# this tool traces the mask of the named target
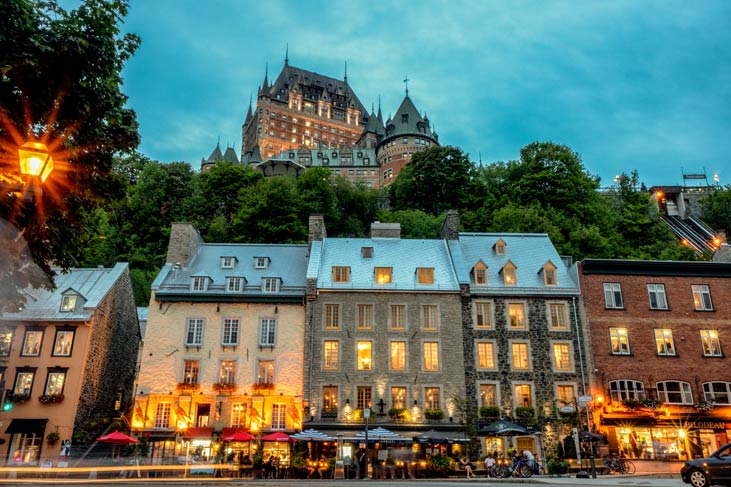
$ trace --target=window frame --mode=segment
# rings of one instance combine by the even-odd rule
[[[233,256],[221,256],[220,261],[220,268],[223,269],[230,269],[234,268],[235,263],[237,259]]]
[[[714,311],[710,290],[710,286],[706,284],[696,284],[691,286],[691,288],[695,311]]]
[[[658,398],[666,404],[683,405],[693,405],[693,396],[691,386],[689,382],[674,380],[667,380],[665,381],[658,381],[656,384]],[[671,391],[667,390],[667,386],[671,384],[676,384],[680,387],[678,391],[673,390]],[[670,401],[671,394],[680,394],[680,401]]]
[[[226,278],[226,292],[233,293],[239,293],[244,291],[246,286],[246,279],[243,277],[231,276]]]
[[[281,279],[278,277],[263,277],[262,280],[262,292],[268,294],[272,294],[280,292],[281,283]]]
[[[644,400],[646,395],[644,384],[642,381],[631,379],[617,379],[608,382],[611,400],[620,402],[624,400]]]
[[[407,328],[407,307],[405,304],[393,303],[389,305],[389,331],[405,331]]]
[[[376,284],[381,285],[385,285],[393,283],[393,267],[385,267],[379,266],[374,268],[374,280]]]
[[[341,313],[341,308],[340,303],[323,303],[323,330],[336,330],[340,329]]]
[[[517,278],[517,267],[509,259],[505,264],[502,269],[503,279],[503,284],[506,286],[514,287],[518,285]]]
[[[723,350],[721,344],[719,335],[717,330],[709,329],[703,329],[699,330],[701,341],[701,345],[704,357],[723,357]],[[706,342],[708,342],[708,347],[706,347]],[[713,352],[715,348],[718,352]]]
[[[534,395],[535,393],[535,388],[533,383],[529,381],[517,381],[512,383],[513,397],[513,403],[514,407],[534,407],[535,401]],[[519,398],[518,388],[528,388],[528,394],[521,393],[520,397],[524,399],[528,398],[528,404],[524,400],[522,405],[518,403]]]
[[[12,350],[12,346],[15,335],[15,328],[7,326],[0,326],[0,357],[8,357]]]
[[[418,284],[426,284],[424,285],[434,284],[434,267],[416,267],[417,281]]]
[[[561,341],[551,341],[551,358],[553,370],[555,372],[568,373],[576,371],[575,370],[573,347],[573,343],[570,341],[559,340]],[[558,346],[567,348],[568,367],[559,367],[559,361],[556,355],[557,349]]]
[[[568,303],[563,301],[550,301],[546,303],[547,312],[547,316],[549,324],[549,330],[554,331],[569,331],[569,325],[570,321],[568,311]],[[562,308],[562,312],[555,312],[555,317],[561,316],[562,318],[556,320],[554,316],[554,309],[559,307]],[[563,320],[563,324],[559,323],[557,326],[556,322]]]
[[[204,338],[205,320],[204,318],[187,318],[186,321],[185,340],[184,345],[187,347],[202,347]],[[196,328],[192,328],[193,325]]]
[[[20,356],[27,357],[37,357],[41,355],[42,348],[44,335],[44,330],[32,329],[26,329],[24,334],[23,343],[21,350]],[[29,336],[39,336],[39,338],[29,343]]]
[[[31,396],[36,376],[36,369],[27,369],[17,369],[15,379],[13,390],[13,394]]]
[[[548,287],[554,287],[558,286],[558,276],[557,267],[551,262],[547,262],[543,267],[543,277],[544,285]]]
[[[494,301],[476,300],[473,303],[473,319],[474,327],[477,329],[491,330],[495,328],[494,311]],[[483,324],[480,323],[480,317],[483,317]],[[482,308],[482,314],[480,311]]]
[[[325,339],[323,342],[323,355],[322,370],[327,371],[335,371],[339,370],[340,346],[340,341],[336,339]]]
[[[478,370],[489,371],[493,371],[497,370],[496,350],[497,350],[496,344],[494,340],[477,340],[475,343],[475,365]]]
[[[201,368],[201,360],[196,358],[185,358],[183,361],[183,371],[181,383],[189,385],[200,385]]]
[[[66,312],[70,313],[75,311],[76,306],[78,299],[78,294],[63,294],[61,303],[60,308],[60,312]]]
[[[190,292],[203,291],[208,291],[209,276],[191,276]]]
[[[610,341],[610,355],[632,355],[628,329],[625,327],[609,327]],[[614,345],[616,341],[619,346],[616,351]],[[623,342],[622,337],[624,337],[624,347],[622,346]],[[626,351],[622,350],[626,347]]]
[[[442,388],[439,386],[424,386],[424,409],[441,410],[442,408]]]
[[[350,270],[351,270],[350,266],[332,266],[332,279],[333,283],[346,283],[350,282]]]
[[[651,310],[668,310],[669,308],[665,286],[663,283],[647,283],[646,286],[648,294],[648,298],[649,304]],[[653,304],[653,298],[655,302]]]
[[[407,366],[408,348],[406,340],[391,340],[389,343],[389,370],[395,372],[402,372],[407,370]]]
[[[236,359],[219,359],[219,383],[224,384],[232,385],[237,383],[236,377],[237,361]]]
[[[356,360],[356,370],[362,372],[370,372],[374,370],[373,358],[374,352],[374,344],[373,340],[365,339],[367,340],[357,340],[355,344]]]
[[[500,395],[500,386],[499,382],[493,381],[482,381],[478,383],[477,391],[479,399],[479,403],[480,407],[493,406],[500,406],[501,402]],[[486,402],[486,398],[487,394],[483,393],[483,387],[487,389],[494,388],[494,400]]]
[[[262,386],[269,386],[275,384],[275,360],[268,358],[266,359],[258,359],[256,365],[256,384]]]
[[[473,268],[473,284],[480,286],[484,286],[488,285],[488,268],[483,262],[478,262]]]
[[[374,325],[374,305],[371,303],[356,303],[356,329],[361,330],[372,330]]]
[[[436,340],[424,340],[422,343],[422,372],[441,372],[440,342]]]
[[[269,347],[273,348],[276,346],[278,330],[277,319],[270,317],[260,317],[259,321],[258,347]]]
[[[668,328],[654,328],[654,338],[656,346],[656,352],[657,356],[676,356],[677,354],[673,336],[672,329]]]
[[[221,345],[225,347],[235,347],[239,345],[241,325],[241,320],[237,317],[222,317],[221,334]]]
[[[530,341],[524,340],[509,340],[510,356],[510,371],[520,372],[531,371],[532,369],[531,345]],[[517,367],[516,361],[515,346],[525,347],[525,367]]]
[[[172,403],[167,401],[162,401],[157,403],[153,423],[153,429],[166,429],[170,428],[170,426]]]
[[[506,309],[508,330],[528,330],[528,322],[527,309],[526,302],[522,301],[513,301],[507,303]],[[519,306],[522,311],[522,324],[513,325],[513,320],[511,316],[511,308],[515,306]]]
[[[73,346],[75,338],[75,329],[57,329],[55,334],[54,343],[51,355],[55,357],[68,357],[72,356],[73,350]],[[58,352],[61,337],[67,335],[70,334],[70,340],[68,344],[68,353],[60,353]],[[64,340],[63,344],[66,345],[66,340]]]
[[[44,389],[44,395],[62,395],[66,384],[67,369],[54,368],[48,370]],[[57,385],[59,375],[61,384],[59,388]],[[57,378],[53,380],[55,376]],[[54,387],[50,386],[54,385]]]
[[[702,383],[702,387],[704,400],[708,402],[713,402],[717,404],[727,405],[731,405],[731,382],[725,381],[710,381]],[[725,392],[715,391],[715,385],[724,385],[726,390]],[[725,399],[719,401],[717,398],[717,393],[725,395]]]
[[[420,306],[421,326],[422,331],[438,331],[440,327],[440,310],[439,305],[433,304],[423,304]]]
[[[605,309],[624,309],[624,303],[621,285],[621,283],[617,282],[603,282],[603,288],[605,304]]]

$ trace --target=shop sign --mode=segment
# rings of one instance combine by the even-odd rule
[[[716,422],[708,421],[690,421],[686,423],[686,429],[731,429],[731,425],[721,421]]]

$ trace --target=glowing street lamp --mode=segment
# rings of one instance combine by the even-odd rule
[[[54,166],[53,159],[46,145],[42,143],[29,141],[22,145],[18,151],[19,155],[20,169],[23,175],[35,177],[40,177],[41,182],[45,182],[48,176],[52,171]]]

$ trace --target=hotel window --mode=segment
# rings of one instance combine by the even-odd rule
[[[207,290],[208,281],[208,277],[204,276],[196,276],[191,279],[191,291],[203,291]]]
[[[473,273],[474,283],[477,285],[487,285],[488,281],[487,274],[487,267],[482,263],[478,263],[480,264],[475,265],[473,269]]]
[[[407,408],[406,397],[407,392],[406,387],[391,387],[391,408]]]
[[[286,404],[278,403],[272,405],[272,413],[271,430],[282,430],[286,428],[286,412],[287,408]]]
[[[440,366],[439,357],[439,346],[438,342],[423,342],[423,365],[425,371],[439,371]]]
[[[421,315],[422,321],[422,329],[429,331],[434,331],[438,329],[438,323],[439,313],[437,305],[422,305],[422,311]]]
[[[236,318],[223,318],[222,341],[222,346],[237,346],[239,342],[239,338],[240,320]]]
[[[219,379],[219,383],[224,384],[232,385],[236,383],[236,360],[220,360]]]
[[[224,256],[222,257],[221,258],[221,268],[226,269],[230,269],[234,267],[235,259],[234,257],[230,256]]]
[[[434,268],[417,268],[417,279],[419,284],[434,284]]]
[[[544,265],[543,270],[544,284],[547,286],[557,286],[557,268],[550,262]]]
[[[171,402],[161,402],[157,404],[156,409],[153,427],[156,428],[169,428],[170,422]]]
[[[548,307],[549,311],[549,322],[551,330],[568,330],[567,305],[564,303],[549,303]]]
[[[17,373],[15,385],[13,392],[14,394],[30,396],[32,389],[34,377],[34,371],[20,371]]]
[[[497,388],[497,384],[480,384],[479,388],[480,392],[480,407],[493,406],[498,406]]]
[[[377,284],[388,284],[392,282],[392,267],[376,267],[374,271],[375,275],[375,279]]]
[[[628,355],[631,353],[630,350],[628,334],[626,328],[619,328],[613,327],[609,329],[610,335],[611,353],[614,355]]]
[[[371,329],[373,325],[373,304],[359,304],[355,307],[357,308],[357,329]]]
[[[241,277],[227,277],[227,292],[241,292],[243,289],[244,279]]]
[[[274,360],[258,360],[257,380],[257,384],[265,386],[274,384]]]
[[[620,401],[628,399],[631,400],[644,400],[645,398],[644,384],[642,382],[633,380],[616,380],[609,382],[610,394],[612,400]]]
[[[436,410],[441,409],[441,389],[438,387],[425,387],[425,409],[429,409]]]
[[[263,283],[263,293],[277,293],[279,290],[280,278],[264,278]]]
[[[358,386],[356,390],[356,408],[360,409],[369,408],[372,406],[372,400],[371,402],[372,394],[372,390],[371,386]]]
[[[185,346],[190,346],[201,347],[203,340],[203,335],[204,319],[188,319],[186,325],[186,335]]]
[[[373,256],[373,247],[369,246],[365,246],[361,248],[361,254],[362,258],[372,258]]]
[[[405,330],[405,321],[406,305],[390,305],[390,329],[394,331]]]
[[[276,319],[261,319],[260,323],[259,346],[268,347],[274,347],[276,339]]]
[[[657,389],[658,399],[669,404],[693,404],[693,398],[690,384],[682,381],[663,381],[657,383]]]
[[[357,369],[365,371],[372,370],[372,341],[358,341],[356,346],[357,348]]]
[[[726,405],[731,404],[731,383],[727,382],[716,381],[712,382],[703,383],[703,389],[705,401]]]
[[[623,309],[623,301],[621,287],[620,283],[603,283],[605,302],[605,307],[608,309]]]
[[[59,370],[55,370],[53,371],[49,371],[45,388],[44,395],[59,395],[63,393],[63,389],[65,381],[65,371]]]
[[[231,426],[236,428],[245,427],[246,423],[247,411],[247,404],[243,403],[234,403],[232,406],[231,422]]]
[[[475,325],[477,328],[492,329],[494,326],[492,312],[492,302],[485,302],[475,301],[473,305],[475,312]]]
[[[650,309],[657,310],[664,310],[668,309],[667,301],[666,297],[665,288],[663,284],[647,284],[647,288],[649,301],[650,305]]]
[[[332,276],[333,282],[338,283],[345,283],[349,282],[350,270],[350,266],[332,266]]]
[[[71,312],[75,310],[77,299],[77,295],[62,295],[62,301],[60,311],[63,312]]]
[[[561,342],[562,343],[553,343],[553,351],[554,369],[558,371],[571,371],[573,370],[571,358],[571,348],[570,344]]]
[[[55,340],[52,356],[71,356],[72,347],[74,336],[74,330],[57,330]]]
[[[14,329],[8,328],[0,327],[0,356],[8,356],[11,350],[14,333]]]
[[[576,389],[574,385],[569,385],[561,384],[556,386],[557,392],[557,398],[560,404],[564,404],[564,405],[573,403],[576,397]]]
[[[494,247],[496,255],[504,255],[506,251],[506,243],[501,239],[500,239],[495,243]]]
[[[513,286],[517,285],[516,267],[512,262],[508,261],[503,268],[503,274],[504,284],[507,286]]]
[[[22,351],[21,356],[39,356],[43,335],[43,331],[26,331],[25,333]]]
[[[516,384],[514,389],[515,393],[515,403],[516,407],[532,407],[532,399],[531,384]]]
[[[324,324],[325,329],[339,329],[340,311],[340,304],[324,304],[325,312],[325,326]]]
[[[662,356],[675,356],[675,351],[672,332],[672,329],[655,329],[654,332],[656,345],[657,355]]]
[[[322,393],[323,401],[323,405],[322,416],[327,417],[336,417],[338,410],[338,386],[329,385],[327,386],[323,386]]]
[[[694,303],[695,310],[709,311],[713,309],[709,287],[708,285],[692,285],[692,291]]]
[[[183,383],[190,385],[195,385],[199,383],[199,370],[200,364],[199,360],[184,359]]]
[[[406,370],[406,342],[402,341],[391,341],[390,346],[391,370],[397,371],[401,371]]]
[[[704,356],[718,357],[722,356],[722,353],[720,341],[718,333],[716,330],[705,329],[700,331],[701,339],[703,351]]]
[[[325,340],[323,347],[323,370],[337,370],[339,363],[339,342],[336,340]]]
[[[495,369],[494,343],[490,342],[477,342],[477,365],[478,369]]]
[[[525,307],[524,303],[509,303],[508,306],[509,322],[510,328],[515,329],[522,329],[526,328],[525,311]]]
[[[512,358],[512,368],[515,370],[526,370],[530,369],[529,344],[525,342],[515,342],[511,344]]]

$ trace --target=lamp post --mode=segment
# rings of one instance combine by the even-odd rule
[[[33,192],[41,193],[41,186],[36,187],[35,182],[39,178],[41,183],[44,183],[54,168],[54,163],[53,158],[45,144],[33,141],[28,141],[21,146],[18,150],[18,154],[20,174],[29,180],[26,182],[22,180],[18,183],[14,184],[10,184],[2,183],[1,186],[5,191],[18,193],[22,193],[25,200],[28,201],[32,200]]]
[[[363,413],[365,420],[365,455],[364,457],[366,462],[365,473],[367,479],[368,477],[368,468],[371,463],[369,459],[368,431],[370,414],[370,403],[364,408]]]

